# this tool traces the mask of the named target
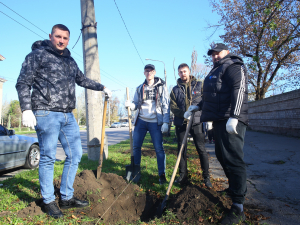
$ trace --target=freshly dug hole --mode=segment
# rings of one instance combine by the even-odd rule
[[[122,177],[112,173],[101,173],[101,177],[98,181],[95,176],[96,171],[84,170],[75,178],[74,186],[74,196],[82,200],[89,200],[90,206],[83,209],[74,209],[74,213],[81,214],[85,213],[87,217],[101,218],[107,223],[113,224],[122,221],[125,223],[133,222],[139,220],[147,220],[155,215],[151,209],[155,206],[156,200],[151,196],[147,196],[145,192],[138,185],[127,183]],[[60,181],[57,181],[54,186],[59,189],[60,187]]]

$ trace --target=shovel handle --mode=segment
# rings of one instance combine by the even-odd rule
[[[130,143],[131,157],[133,157],[133,145],[132,130],[131,115],[131,111],[129,106],[127,109],[128,111],[128,115],[129,129]],[[127,86],[126,89],[127,100],[131,100],[129,98],[129,90]]]
[[[99,165],[102,165],[103,157],[104,142],[105,132],[105,124],[106,116],[107,104],[108,98],[109,97],[105,96],[104,108],[103,113],[102,127],[101,140],[100,155],[100,160],[98,161],[100,161]]]
[[[164,201],[166,201],[168,199],[170,191],[174,181],[177,171],[181,157],[183,149],[187,142],[187,138],[192,124],[195,112],[193,112],[188,123],[188,125],[183,139],[182,143],[177,159],[176,163],[174,167],[173,173],[171,178],[169,184],[166,194],[166,197]]]

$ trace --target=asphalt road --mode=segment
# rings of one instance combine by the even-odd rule
[[[259,222],[260,224],[277,225],[299,225],[300,223],[300,172],[300,138],[296,138],[260,132],[250,131],[246,131],[244,149],[244,159],[247,166],[247,187],[248,191],[246,196],[245,207],[248,205],[254,205],[261,209],[256,213],[270,218],[267,220],[263,220]],[[206,144],[206,149],[209,155],[211,175],[215,178],[220,178],[227,179],[220,164],[216,158],[214,150],[214,144]]]
[[[106,128],[105,131],[108,138],[108,145],[113,145],[125,140],[129,139],[129,128],[127,127],[124,127],[120,128]],[[22,168],[24,167],[19,167],[17,168],[1,172],[0,173],[0,181],[1,181],[13,176],[22,171],[23,171],[27,170]],[[81,143],[82,141],[83,154],[87,153],[87,131],[80,131]],[[57,148],[56,159],[60,161],[65,159],[65,154],[63,149],[60,143],[58,141],[57,146]],[[25,136],[37,137],[36,136],[36,134],[29,134]]]

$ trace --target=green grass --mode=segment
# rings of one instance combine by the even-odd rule
[[[18,173],[15,177],[0,182],[3,185],[0,189],[0,212],[7,211],[14,213],[21,209],[25,208],[30,202],[41,198],[38,175],[38,169]],[[169,183],[160,186],[158,183],[159,178],[157,167],[156,157],[151,158],[142,156],[141,167],[142,176],[138,186],[145,191],[150,192],[160,197],[164,197]],[[109,158],[103,162],[102,172],[109,173],[114,173],[121,176],[125,176],[125,165],[130,164],[130,141],[126,140],[118,144],[109,147]],[[66,211],[67,215],[63,219],[55,220],[49,217],[45,214],[28,218],[19,218],[14,214],[7,216],[0,216],[0,224],[79,224],[78,219],[71,218],[71,213]],[[201,184],[201,172],[196,151],[193,144],[190,142],[188,148],[190,157],[188,165],[191,176],[191,180],[192,184]],[[98,160],[94,161],[88,160],[87,154],[84,154],[78,168],[78,174],[84,170],[95,170],[98,165]],[[166,154],[166,177],[169,182],[176,160],[176,156],[172,154]],[[177,222],[174,214],[168,212],[160,219],[156,219],[148,224],[176,224]],[[174,134],[174,130],[171,130],[171,137],[163,137],[167,143],[163,145],[167,152],[170,150],[177,151],[177,143],[173,143]],[[54,179],[58,179],[61,175],[65,161],[55,162]],[[142,146],[143,150],[155,150],[148,133]],[[89,223],[93,224],[97,219],[94,218],[82,217],[80,224]],[[174,184],[170,194],[174,194],[180,191],[180,187]],[[139,221],[134,224],[146,224]],[[128,153],[124,154],[127,149]]]

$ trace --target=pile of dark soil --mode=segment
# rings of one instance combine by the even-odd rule
[[[74,187],[74,196],[82,200],[89,200],[91,206],[79,209],[74,209],[71,214],[80,219],[80,216],[85,215],[89,217],[99,218],[109,224],[122,223],[126,224],[127,223],[139,220],[148,220],[148,218],[154,218],[155,213],[156,212],[150,209],[156,208],[159,203],[155,198],[149,195],[137,185],[128,183],[122,177],[112,173],[101,173],[101,176],[99,180],[96,179],[95,171],[85,170],[76,176],[73,187]],[[39,201],[30,203],[29,206],[17,213],[17,217],[25,217],[28,215],[32,216],[39,215],[43,213],[41,209],[42,205],[42,201],[40,199]],[[54,182],[57,196],[57,201],[58,203],[59,196],[60,180]]]
[[[106,224],[124,224],[133,223],[139,220],[147,222],[155,218],[157,208],[159,207],[162,200],[158,200],[156,196],[146,192],[137,185],[126,182],[122,177],[112,173],[102,173],[99,180],[96,179],[95,171],[85,170],[76,176],[74,184],[74,196],[82,200],[89,200],[90,204],[89,207],[78,209],[72,209],[71,213],[72,217],[80,219],[83,216],[93,217]],[[190,184],[182,188],[180,192],[173,196],[168,200],[167,209],[175,214],[181,224],[212,224],[218,222],[224,215],[218,212],[228,212],[231,205],[231,200],[213,190],[206,189],[195,185]],[[29,204],[29,206],[17,213],[17,217],[23,217],[39,215],[43,213],[42,209],[42,199]],[[59,196],[60,180],[54,182],[58,201]],[[248,214],[248,220],[253,221]]]
[[[231,207],[231,201],[222,196],[215,191],[207,189],[205,189],[195,185],[186,186],[178,193],[171,198],[168,206],[170,211],[174,212],[179,220],[187,222],[187,224],[210,224],[217,221],[221,219],[222,215],[218,212],[226,210]]]
[[[91,202],[90,208],[84,211],[87,216],[104,219],[108,223],[114,223],[122,221],[126,223],[135,221],[141,218],[147,218],[152,216],[150,211],[145,209],[153,207],[155,202],[150,196],[147,197],[146,193],[138,185],[127,183],[122,177],[112,173],[102,173],[101,178],[97,180],[93,171],[85,170],[76,177],[74,184],[74,188],[75,190],[74,195],[81,199],[87,199]],[[59,183],[56,184],[57,188],[59,188]]]

